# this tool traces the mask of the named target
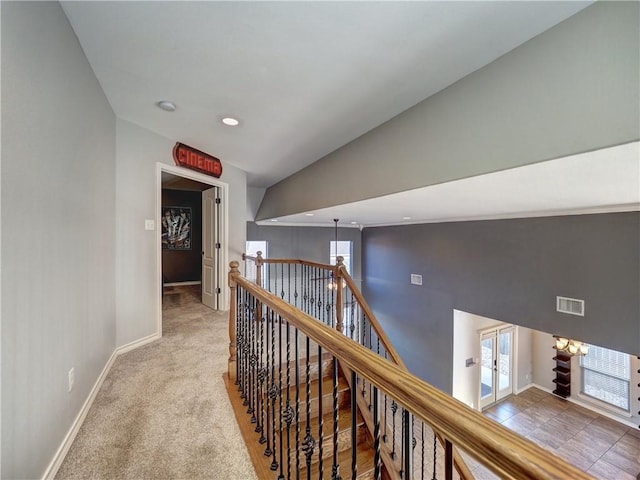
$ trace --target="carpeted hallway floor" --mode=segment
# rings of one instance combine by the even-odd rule
[[[222,376],[227,367],[228,350],[227,315],[214,312],[199,302],[197,289],[182,287],[165,292],[163,312],[163,336],[160,340],[120,356],[113,365],[78,435],[56,477],[60,479],[198,479],[251,480],[256,477],[227,396]]]

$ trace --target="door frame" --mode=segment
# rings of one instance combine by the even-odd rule
[[[155,218],[156,242],[156,293],[157,299],[156,303],[157,333],[158,337],[162,337],[162,293],[163,289],[162,270],[161,225],[162,211],[162,172],[188,179],[219,188],[221,203],[221,214],[219,220],[220,236],[222,246],[220,253],[221,268],[223,273],[228,261],[229,245],[228,184],[210,176],[181,167],[157,162],[156,167],[156,213]],[[219,311],[225,309],[228,304],[229,293],[227,276],[222,273],[220,281],[221,292],[220,296]]]
[[[498,398],[500,392],[499,387],[499,371],[494,368],[492,375],[492,388],[493,400],[483,406],[482,393],[482,372],[480,369],[478,395],[478,406],[480,411],[498,402],[507,396],[516,392],[515,384],[517,364],[517,329],[515,325],[509,324],[501,324],[503,325],[493,327],[479,331],[480,357],[480,367],[482,368],[481,364],[482,352],[482,344],[483,336],[493,337],[493,353],[495,357],[495,362],[499,361],[500,355],[500,336],[503,331],[509,330],[511,336],[510,347],[511,345],[509,376],[509,386],[510,392]]]

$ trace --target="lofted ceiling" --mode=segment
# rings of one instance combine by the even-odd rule
[[[105,1],[68,1],[61,4],[116,116],[176,141],[196,147],[248,172],[249,186],[268,187],[331,152],[488,63],[589,5],[591,1],[499,1],[349,2]],[[160,110],[155,104],[161,100],[173,101],[177,107],[173,113]],[[240,119],[238,127],[224,126],[220,120],[227,115]]]
[[[292,174],[388,120],[588,6],[592,1],[522,1],[306,2],[148,1],[114,2],[72,1],[61,4],[116,116],[173,140],[189,144],[247,172],[249,186],[265,188]],[[329,225],[338,217],[343,225],[363,226],[604,211],[638,210],[640,203],[638,143],[608,149],[321,210],[275,219],[282,223]],[[177,107],[174,112],[163,111],[155,104],[161,100],[173,101]],[[236,128],[221,124],[221,118],[232,115],[241,122]],[[169,188],[187,188],[179,178],[166,178]]]

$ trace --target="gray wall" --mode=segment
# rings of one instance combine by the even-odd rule
[[[266,226],[258,225],[253,222],[247,222],[247,240],[251,241],[266,240],[268,244],[268,258],[292,258],[308,260],[324,263],[329,263],[329,242],[335,240],[335,228],[286,226]],[[353,269],[350,275],[358,281],[361,277],[361,231],[356,228],[350,228],[338,227],[338,241],[353,241]]]
[[[1,219],[2,227],[2,478],[41,478],[115,347],[115,117],[58,2],[34,3],[2,2],[2,184]],[[68,372],[75,367],[75,389],[67,393]]]
[[[640,303],[637,298],[640,287],[640,212],[625,213],[417,225],[371,228],[363,230],[363,272],[364,294],[412,371],[447,392],[451,391],[452,326],[453,308],[538,330],[570,337],[633,354],[640,352]],[[555,312],[555,295],[584,299],[586,303],[584,318]],[[423,286],[409,285],[410,273],[423,274]]]
[[[640,26],[638,22],[640,7],[639,2],[598,2],[384,124],[268,189],[257,216],[257,220],[317,209],[524,165],[637,140],[640,136]]]

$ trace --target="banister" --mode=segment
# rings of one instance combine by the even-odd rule
[[[393,344],[365,299],[357,285],[344,266],[340,266],[339,270],[339,274],[346,282],[356,300],[359,304],[374,328],[377,334],[393,362],[405,370],[408,370],[405,364]]]
[[[399,366],[392,363],[343,335],[336,335],[334,330],[244,278],[237,271],[229,273],[235,284],[244,289],[353,370],[410,410],[413,414],[454,444],[467,452],[495,473],[504,478],[517,480],[526,479],[555,479],[594,480],[591,476],[569,464],[559,457],[522,437],[425,382]]]

